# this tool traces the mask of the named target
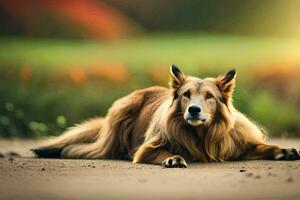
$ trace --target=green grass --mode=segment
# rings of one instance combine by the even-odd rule
[[[242,67],[252,66],[258,64],[264,63],[271,60],[275,61],[297,59],[300,51],[300,39],[293,39],[259,38],[215,35],[211,36],[205,35],[193,35],[184,34],[180,35],[162,35],[148,36],[136,39],[116,41],[112,43],[92,41],[77,41],[55,40],[8,38],[0,38],[0,63],[6,65],[16,65],[29,64],[38,68],[45,67],[71,67],[80,65],[84,66],[88,66],[97,62],[106,62],[108,63],[119,62],[138,70],[156,63],[168,65],[175,63],[184,67],[191,71],[195,71],[201,67],[219,67],[223,68]]]

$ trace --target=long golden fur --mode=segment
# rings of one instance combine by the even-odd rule
[[[105,117],[90,120],[74,127],[61,136],[41,147],[33,150],[39,157],[79,158],[84,159],[132,159],[134,163],[142,163],[161,164],[165,167],[187,167],[187,162],[203,162],[260,159],[283,160],[299,160],[299,151],[293,148],[283,149],[275,145],[266,144],[261,129],[244,115],[235,109],[231,100],[235,83],[236,73],[233,69],[226,74],[215,78],[208,78],[202,79],[185,75],[175,66],[171,66],[171,76],[170,89],[159,87],[152,87],[136,91],[114,102]]]

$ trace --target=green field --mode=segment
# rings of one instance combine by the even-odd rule
[[[273,38],[258,38],[250,37],[193,35],[184,34],[180,35],[162,35],[143,37],[138,39],[114,41],[115,42],[101,42],[86,40],[82,41],[55,40],[9,38],[0,38],[0,59],[1,64],[14,65],[28,63],[38,68],[43,67],[59,67],[57,66],[71,67],[75,65],[80,65],[87,66],[97,61],[104,62],[121,62],[132,68],[138,69],[142,69],[153,63],[159,63],[168,65],[171,63],[177,63],[192,71],[196,71],[195,67],[200,64],[205,67],[222,67],[226,68],[235,67],[246,67],[271,61],[300,60],[298,56],[300,49],[300,39],[296,38],[285,39]]]
[[[272,135],[279,135],[300,136],[299,111],[299,105],[281,98],[272,88],[260,87],[254,74],[261,66],[272,71],[272,64],[281,65],[285,68],[300,62],[300,39],[294,38],[285,39],[273,38],[259,38],[231,36],[179,34],[175,35],[153,35],[130,40],[123,40],[111,42],[104,42],[85,40],[32,39],[24,38],[0,38],[0,135],[4,137],[20,136],[25,137],[35,137],[58,134],[68,126],[92,116],[104,115],[106,110],[114,100],[135,89],[146,87],[155,84],[167,86],[168,77],[166,73],[170,64],[174,63],[181,67],[183,71],[199,76],[216,75],[223,73],[232,68],[236,68],[238,72],[238,83],[234,100],[237,107],[267,128]],[[95,66],[103,70],[103,66],[107,68],[104,73],[93,75]],[[118,69],[125,70],[120,76],[117,71],[113,70],[116,65]],[[80,69],[74,72],[75,82],[72,78],[73,69]]]

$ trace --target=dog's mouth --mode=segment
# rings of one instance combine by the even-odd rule
[[[198,126],[203,124],[207,121],[208,117],[208,116],[202,114],[196,117],[192,116],[188,114],[185,118],[185,119],[187,122],[189,124],[193,126]]]

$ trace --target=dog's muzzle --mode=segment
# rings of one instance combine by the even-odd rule
[[[197,126],[202,124],[206,121],[208,117],[200,111],[202,111],[202,110],[200,106],[196,105],[190,105],[185,113],[184,119],[191,125],[193,126]]]

